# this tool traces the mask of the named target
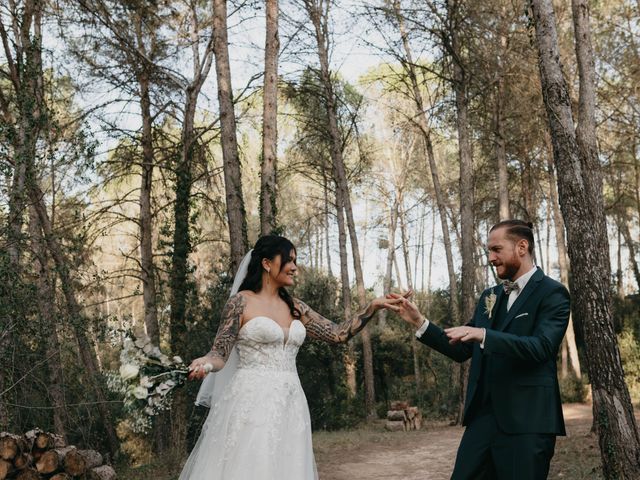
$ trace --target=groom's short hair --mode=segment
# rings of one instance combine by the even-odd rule
[[[535,244],[533,230],[533,224],[530,222],[526,222],[522,220],[514,219],[507,219],[509,220],[504,220],[497,223],[490,229],[490,233],[500,228],[506,228],[506,236],[515,241],[522,239],[525,239],[528,243],[528,251],[533,257]]]

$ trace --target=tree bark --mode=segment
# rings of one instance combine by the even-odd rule
[[[46,342],[45,353],[48,360],[46,366],[48,373],[48,391],[51,397],[53,422],[55,433],[62,436],[66,440],[66,410],[62,376],[63,372],[60,354],[60,347],[55,315],[55,293],[52,283],[54,277],[49,266],[49,261],[42,235],[40,224],[35,210],[32,206],[29,210],[30,218],[29,223],[32,247],[36,258],[37,286],[38,293],[37,298],[38,310],[45,333],[43,336]]]
[[[460,178],[459,182],[460,194],[461,265],[462,322],[465,322],[472,318],[475,307],[474,237],[474,196],[472,150],[469,132],[468,105],[468,80],[462,61],[462,47],[460,43],[458,31],[460,11],[460,5],[458,0],[448,0],[447,19],[448,30],[447,34],[450,41],[450,54],[452,61],[453,74],[452,85],[455,93],[456,113],[456,124],[458,135],[460,171]],[[461,423],[463,418],[468,372],[467,364],[462,364],[460,370],[460,399],[457,422]]]
[[[447,207],[446,198],[440,182],[440,175],[434,152],[429,123],[426,115],[423,97],[418,84],[416,70],[402,13],[401,13],[399,0],[395,0],[393,5],[395,14],[397,20],[405,54],[405,58],[401,60],[404,69],[410,79],[416,111],[416,122],[422,135],[425,146],[427,161],[430,169],[443,238],[446,259],[450,293],[449,310],[454,324],[458,324],[460,320],[460,311],[458,301],[458,287],[453,258],[453,251],[447,216]]]
[[[360,305],[366,304],[366,298],[360,254],[346,172],[342,151],[343,147],[338,123],[337,114],[336,96],[334,91],[330,72],[328,56],[329,43],[328,22],[328,13],[330,2],[323,0],[304,0],[305,6],[314,27],[317,50],[320,67],[320,79],[322,83],[326,101],[328,129],[331,140],[331,156],[334,168],[333,172],[336,182],[336,193],[340,192],[346,218],[351,246],[358,298]],[[363,352],[366,418],[370,419],[376,417],[375,406],[375,398],[372,351],[369,328],[365,327],[361,332]]]
[[[53,259],[64,297],[70,323],[77,341],[81,358],[91,386],[96,396],[97,411],[100,416],[107,435],[107,440],[111,453],[115,454],[118,449],[118,442],[110,410],[107,405],[107,400],[100,380],[97,360],[94,349],[86,331],[86,320],[82,314],[82,309],[77,300],[76,294],[73,288],[74,284],[69,269],[70,263],[66,258],[58,241],[52,229],[48,214],[43,199],[43,193],[35,182],[34,172],[27,169],[27,176],[28,182],[27,187],[29,191],[31,203],[35,210],[40,224],[49,253]]]
[[[561,282],[568,288],[570,287],[569,266],[566,245],[564,222],[560,211],[556,181],[552,157],[549,158],[550,200],[553,214],[560,275]],[[570,315],[568,327],[565,335],[564,342],[570,363],[574,373],[579,380],[582,377],[579,357],[575,337],[574,325],[572,315]],[[566,368],[562,368],[562,374],[566,379]]]
[[[220,115],[223,164],[230,246],[231,266],[232,273],[235,273],[243,257],[248,250],[248,245],[246,215],[243,197],[240,161],[238,151],[236,132],[236,122],[233,98],[228,47],[227,22],[227,0],[213,0],[213,44],[215,59]]]
[[[263,93],[263,141],[261,170],[260,213],[261,235],[270,234],[277,226],[277,100],[279,39],[278,28],[278,0],[266,0],[265,75]]]
[[[574,128],[569,91],[561,66],[554,9],[551,0],[532,0],[532,5],[539,59],[540,75],[557,170],[560,203],[567,230],[568,251],[572,269],[572,285],[574,312],[580,319],[587,352],[587,367],[592,384],[595,421],[598,430],[604,478],[634,479],[640,477],[640,439],[628,390],[625,381],[611,314],[609,250],[602,194],[602,175],[597,157],[594,108],[595,102],[595,76],[586,3],[578,0],[572,2],[580,86],[578,121],[578,129]]]

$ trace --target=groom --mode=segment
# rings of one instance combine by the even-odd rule
[[[403,319],[416,327],[418,340],[458,362],[471,361],[463,423],[466,427],[457,454],[452,480],[498,479],[503,480],[539,480],[547,477],[557,435],[565,435],[565,431],[556,368],[556,356],[568,324],[570,308],[569,293],[563,285],[546,276],[533,262],[534,242],[532,224],[517,220],[505,220],[492,227],[488,239],[489,260],[504,283],[485,290],[481,296],[472,319],[464,326],[442,329],[424,318],[413,303],[406,299],[387,307],[398,312]]]

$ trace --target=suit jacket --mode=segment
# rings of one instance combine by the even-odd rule
[[[476,416],[481,402],[479,388],[482,375],[486,376],[484,385],[488,387],[491,407],[499,427],[504,433],[515,434],[531,433],[565,435],[565,430],[557,376],[556,357],[568,324],[570,309],[569,293],[563,285],[547,276],[539,268],[529,280],[501,322],[495,322],[497,307],[505,294],[501,284],[483,291],[472,319],[467,325],[486,329],[485,345],[483,350],[478,343],[450,345],[447,337],[441,328],[432,323],[418,340],[460,363],[471,359],[463,425],[468,425]],[[496,300],[490,313],[491,299]]]

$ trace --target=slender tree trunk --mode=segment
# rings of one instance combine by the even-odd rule
[[[401,202],[398,214],[401,234],[401,243],[405,266],[407,283],[407,287],[410,291],[414,289],[414,285],[411,273],[411,264],[408,246],[409,239],[408,238],[406,224],[406,212]],[[410,343],[412,348],[412,352],[414,372],[414,376],[416,387],[416,395],[420,396],[422,389],[422,374],[419,361],[418,342],[414,341],[414,332],[410,332]]]
[[[30,181],[28,185],[31,203],[35,210],[44,235],[46,245],[55,265],[57,274],[60,279],[60,283],[69,317],[69,321],[78,344],[80,356],[89,381],[96,397],[96,407],[107,435],[107,442],[113,455],[118,451],[118,440],[115,432],[113,420],[101,382],[97,359],[91,341],[86,332],[86,320],[82,314],[82,308],[77,300],[73,281],[69,269],[70,262],[65,258],[61,247],[52,229],[49,217],[43,199],[44,195],[34,180],[34,173],[27,170],[27,177]]]
[[[395,238],[397,225],[398,211],[398,195],[401,195],[401,192],[396,192],[392,203],[389,209],[389,220],[387,228],[388,243],[387,248],[387,254],[385,275],[383,285],[383,294],[387,295],[391,291],[393,272],[393,264],[395,253]],[[385,309],[379,313],[379,323],[381,328],[386,327],[387,314],[387,310]],[[394,195],[390,191],[389,195]]]
[[[553,214],[557,249],[558,253],[558,261],[560,273],[560,280],[568,289],[570,285],[569,276],[569,265],[566,244],[564,221],[560,212],[558,194],[556,185],[556,181],[552,158],[549,156],[549,163],[548,167],[550,184],[550,201]],[[567,350],[573,371],[577,378],[581,378],[581,367],[575,338],[574,325],[572,315],[570,315],[569,323],[564,341],[566,344]]]
[[[48,373],[48,392],[51,398],[53,422],[55,433],[66,439],[66,433],[65,424],[67,420],[62,375],[62,364],[60,356],[60,348],[55,315],[55,292],[52,284],[53,276],[50,270],[48,258],[37,214],[32,206],[29,211],[30,215],[29,223],[32,247],[36,257],[37,287],[37,300],[38,310],[43,328],[46,333],[43,337],[46,341],[45,354],[48,360],[46,366]]]
[[[277,226],[277,121],[277,94],[279,39],[278,30],[278,0],[266,0],[266,30],[265,53],[265,76],[263,94],[264,98],[263,109],[263,143],[261,173],[261,191],[260,204],[261,208],[260,217],[262,236],[271,233]]]
[[[355,225],[342,149],[342,140],[338,126],[336,96],[334,91],[329,67],[328,52],[329,47],[328,20],[329,2],[322,3],[326,0],[305,0],[305,5],[315,30],[318,57],[320,65],[320,79],[323,85],[327,110],[327,117],[329,134],[331,138],[331,156],[334,166],[334,175],[336,182],[336,192],[340,191],[345,213],[351,246],[358,298],[360,305],[366,304],[366,291],[365,291],[358,239],[356,234]],[[365,396],[365,408],[369,419],[376,417],[372,351],[369,328],[365,327],[361,333],[363,353]]]
[[[462,48],[458,34],[459,17],[461,13],[458,0],[448,0],[447,21],[449,27],[448,36],[450,41],[453,73],[453,87],[455,95],[456,111],[456,124],[458,135],[460,171],[460,218],[461,240],[461,269],[462,321],[466,322],[472,318],[475,307],[474,243],[474,196],[472,150],[469,131],[468,106],[468,84],[467,75],[462,64]],[[468,372],[468,367],[465,363],[461,365],[459,405],[457,422],[461,423],[463,418]]]
[[[498,170],[499,211],[499,220],[505,220],[511,218],[509,201],[508,176],[506,152],[506,143],[503,118],[504,112],[504,73],[501,59],[499,59],[500,70],[497,85],[496,96],[495,100],[494,123],[495,151]],[[506,38],[501,34],[501,47],[506,48]]]
[[[236,123],[233,98],[228,47],[226,0],[213,0],[213,44],[215,59],[220,115],[224,178],[226,194],[226,202],[229,231],[231,262],[231,269],[234,274],[248,249],[247,226],[242,187],[241,170],[236,133]]]
[[[595,77],[586,3],[578,1],[572,2],[580,85],[578,129],[574,128],[569,92],[560,61],[555,15],[551,0],[532,0],[533,13],[539,57],[540,75],[558,175],[559,198],[566,226],[572,273],[572,285],[574,312],[581,320],[587,352],[587,367],[592,384],[595,422],[597,426],[605,479],[635,479],[640,477],[640,439],[628,390],[625,381],[611,314],[609,251],[602,195],[602,175],[597,157],[595,129]]]
[[[630,231],[628,222],[624,219],[620,217],[619,222],[620,229],[629,253],[629,258],[634,276],[637,284],[640,290],[640,271],[636,255],[636,243],[633,238]]]
[[[141,173],[139,225],[140,229],[140,246],[141,268],[140,276],[143,284],[144,320],[146,332],[154,344],[159,345],[159,330],[156,300],[157,296],[155,278],[155,270],[153,260],[153,225],[152,200],[153,173],[155,161],[154,156],[149,78],[143,74],[139,80],[140,92],[140,103],[142,118],[142,133],[141,140],[143,157],[142,158]]]
[[[324,212],[324,227],[325,239],[326,253],[327,271],[329,276],[333,277],[331,262],[331,250],[329,230],[330,228],[329,211],[328,188],[328,182],[325,174],[323,171],[323,176]]]
[[[449,310],[454,324],[458,324],[460,320],[460,313],[458,301],[458,288],[453,258],[453,251],[448,224],[446,198],[440,182],[440,175],[433,148],[431,137],[431,130],[426,116],[423,98],[418,84],[415,66],[404,22],[404,18],[401,13],[399,0],[394,0],[394,9],[397,20],[405,54],[403,66],[410,80],[416,109],[416,121],[422,134],[433,184],[437,207],[439,214],[446,259],[450,294]]]

